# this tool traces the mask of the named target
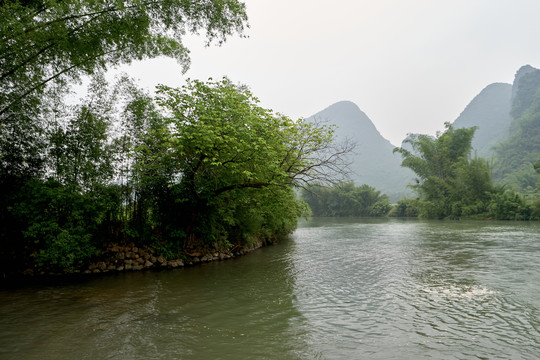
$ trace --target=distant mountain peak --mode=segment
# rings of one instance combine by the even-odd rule
[[[537,69],[528,64],[523,66],[516,72],[516,77],[518,77],[533,71],[536,71]]]
[[[519,88],[519,84],[522,78],[526,77],[529,74],[539,70],[529,65],[524,65],[517,71],[514,78],[512,96],[511,101],[513,102],[517,94],[517,92]]]
[[[351,157],[351,169],[353,173],[351,177],[357,185],[368,184],[389,195],[393,201],[408,193],[406,186],[412,177],[410,170],[400,167],[401,159],[398,155],[393,153],[394,146],[381,135],[367,115],[352,101],[340,101],[331,105],[307,119],[309,120],[321,121],[338,127],[335,133],[338,141],[348,139],[357,145]]]
[[[455,128],[468,128],[476,125],[477,129],[471,145],[477,151],[477,155],[481,157],[491,158],[493,155],[493,146],[508,134],[508,129],[511,122],[510,109],[511,105],[512,85],[503,83],[494,83],[485,87],[466,107],[453,124]]]
[[[369,118],[353,101],[340,101],[329,106],[311,117],[312,118],[321,121],[329,121],[338,126],[338,128],[343,127],[351,130],[364,132],[369,131],[370,133],[377,132],[378,136],[382,137],[371,120]]]
[[[327,107],[325,110],[336,108],[348,109],[352,111],[358,111],[362,112],[358,105],[351,101],[347,100],[343,100],[335,103]]]

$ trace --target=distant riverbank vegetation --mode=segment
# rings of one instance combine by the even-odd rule
[[[386,216],[392,208],[387,195],[382,194],[374,188],[367,185],[356,186],[351,182],[346,182],[329,187],[327,186],[312,186],[303,190],[302,195],[302,199],[308,204],[313,216],[330,217],[345,217],[349,216],[360,217],[377,217]]]
[[[314,216],[319,216],[416,217],[430,219],[486,219],[509,220],[531,220],[540,218],[540,201],[537,196],[535,201],[528,200],[522,195],[501,185],[493,185],[490,164],[484,159],[471,156],[471,144],[476,128],[455,129],[448,123],[445,132],[434,138],[426,135],[416,135],[409,138],[402,147],[394,149],[403,157],[402,166],[410,168],[417,176],[415,183],[410,185],[417,194],[417,198],[399,200],[396,204],[390,205],[387,196],[367,185],[356,186],[352,183],[343,183],[333,187],[312,187],[302,192],[302,198],[309,205]],[[540,173],[540,161],[533,166]]]
[[[417,175],[416,182],[412,187],[420,197],[416,203],[420,217],[441,219],[446,218],[456,219],[465,218],[488,218],[497,219],[528,220],[538,217],[536,205],[529,203],[520,195],[511,190],[507,190],[504,185],[495,186],[492,180],[490,164],[484,159],[471,156],[471,144],[476,128],[466,128],[454,129],[450,124],[446,124],[446,131],[435,138],[425,135],[418,135],[408,139],[403,147],[394,149],[403,157],[402,166],[410,168]]]

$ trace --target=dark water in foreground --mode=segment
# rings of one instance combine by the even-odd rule
[[[118,274],[85,280],[81,283],[32,286],[0,291],[0,359],[540,359],[540,224],[507,222],[434,222],[387,220],[339,220],[315,219],[309,223],[303,223],[290,240],[234,260],[172,271]]]

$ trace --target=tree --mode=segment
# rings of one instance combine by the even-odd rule
[[[302,198],[309,206],[314,216],[320,216],[341,217],[345,216],[368,217],[382,217],[387,215],[391,207],[389,203],[388,196],[381,193],[368,185],[355,186],[352,181],[336,184],[330,187],[326,186],[315,185],[305,189],[302,193]]]
[[[188,49],[181,42],[186,33],[205,32],[208,44],[215,42],[220,43],[233,33],[242,33],[248,22],[244,4],[236,0],[211,0],[197,1],[163,0],[141,1],[135,0],[119,1],[47,0],[0,1],[0,170],[3,176],[31,177],[43,175],[45,135],[47,129],[58,115],[58,109],[62,107],[64,97],[73,83],[79,81],[83,75],[90,75],[106,70],[109,66],[162,55],[176,58],[185,70],[189,65]]]
[[[49,142],[50,146],[49,153],[49,171],[54,178],[64,185],[70,186],[81,191],[87,191],[101,185],[108,185],[114,176],[113,162],[114,152],[110,139],[109,133],[113,124],[113,120],[110,116],[116,98],[108,90],[108,85],[102,77],[96,77],[91,84],[89,96],[82,105],[74,106],[69,109],[72,115],[67,114],[61,123],[56,123],[51,132]]]
[[[245,86],[232,84],[228,79],[217,81],[188,81],[187,85],[177,89],[161,86],[158,92],[157,102],[165,114],[164,124],[150,132],[147,142],[137,148],[137,175],[142,185],[151,188],[158,210],[161,233],[170,238],[186,239],[190,241],[203,238],[216,239],[223,235],[217,233],[201,235],[207,230],[224,231],[241,225],[238,221],[239,210],[244,215],[252,211],[283,216],[281,220],[289,222],[298,215],[297,211],[289,211],[290,206],[297,207],[291,188],[322,180],[333,181],[334,175],[342,175],[346,155],[351,147],[347,144],[340,146],[333,144],[333,129],[301,120],[295,121],[259,106],[258,101]],[[272,211],[268,210],[268,203],[260,202],[261,198],[271,198],[273,193]],[[238,204],[251,204],[244,209]]]
[[[75,108],[67,106],[64,100],[72,85],[87,75],[97,77],[110,66],[162,55],[176,58],[185,70],[189,65],[188,51],[181,42],[185,34],[202,32],[206,34],[207,43],[221,43],[233,33],[243,34],[247,21],[244,4],[236,0],[212,0],[192,1],[170,0],[140,1],[24,0],[0,1],[0,185],[2,189],[0,200],[0,222],[10,225],[0,228],[0,263],[37,248],[42,260],[64,266],[77,263],[88,256],[103,238],[98,239],[103,226],[108,222],[111,233],[126,233],[149,228],[150,208],[145,199],[144,188],[135,190],[126,180],[132,176],[130,147],[144,140],[142,134],[158,122],[153,101],[144,95],[133,92],[134,98],[127,101],[129,108],[125,108],[125,117],[133,121],[125,137],[111,136],[113,128],[109,112],[117,98],[97,98]],[[53,248],[64,244],[73,249],[81,249],[73,259],[67,254],[60,254]],[[129,230],[119,224],[138,224]],[[51,205],[69,201],[71,206]],[[106,84],[97,80],[96,86],[104,88]],[[104,93],[105,89],[98,89],[94,94]]]
[[[413,186],[418,192],[422,200],[419,203],[421,216],[438,218],[453,217],[475,214],[486,211],[486,204],[493,189],[488,165],[483,159],[469,159],[472,139],[476,128],[456,129],[447,123],[445,132],[436,138],[425,135],[419,135],[406,141],[412,146],[412,151],[404,148],[396,148],[393,152],[398,152],[403,156],[402,166],[408,167],[416,173],[418,178]]]
[[[414,218],[419,216],[419,200],[415,199],[403,198],[398,201],[392,208],[388,215],[388,216],[393,217],[412,217]]]
[[[181,1],[177,0],[138,1],[84,1],[80,0],[48,1],[4,1],[0,2],[0,98],[0,124],[21,111],[41,105],[47,83],[53,83],[65,86],[66,82],[76,80],[83,74],[91,74],[107,66],[160,55],[174,57],[185,67],[189,65],[188,50],[182,45],[182,38],[186,32],[197,33],[203,29],[206,33],[208,43],[214,41],[223,42],[225,38],[235,32],[242,34],[247,20],[244,3],[234,0]]]

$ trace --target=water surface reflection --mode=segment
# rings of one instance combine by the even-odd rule
[[[469,222],[339,219],[315,219],[302,224],[290,240],[234,260],[172,271],[121,274],[88,279],[80,283],[25,287],[0,291],[0,359],[343,359],[456,359],[495,358],[536,359],[540,351],[540,223]]]
[[[83,284],[30,288],[0,292],[0,358],[5,359],[127,359],[230,359],[247,358],[270,359],[296,359],[318,357],[307,346],[304,319],[294,306],[294,277],[290,271],[293,267],[287,254],[294,243],[288,241],[274,247],[267,248],[240,259],[219,263],[213,263],[177,271],[133,273],[109,276],[87,281]]]

